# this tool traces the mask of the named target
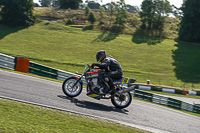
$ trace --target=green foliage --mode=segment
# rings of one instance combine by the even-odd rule
[[[38,16],[53,18],[57,18],[60,19],[60,23],[65,22],[68,18],[72,19],[87,20],[89,16],[85,16],[85,10],[83,9],[73,10],[53,8],[47,7],[49,8],[35,8],[34,13]],[[179,19],[170,17],[166,17],[164,23],[164,29],[160,30],[161,33],[156,32],[163,35],[161,36],[163,37],[173,39],[177,38],[178,34],[177,32],[178,24],[180,21]],[[110,15],[110,11],[102,7],[103,9],[103,16],[99,15],[101,14],[101,9],[90,9],[94,14],[95,12],[95,16],[99,22],[100,21],[102,20],[104,23],[104,25],[100,26],[101,25],[98,26],[99,23],[95,26],[93,30],[102,29],[100,30],[107,29],[112,29],[109,27],[112,27],[113,23],[110,24],[108,23],[114,21],[116,17],[115,18],[114,13],[112,17]],[[132,13],[128,13],[127,22],[125,25],[124,31],[121,33],[126,34],[137,35],[139,34],[135,34],[138,30],[142,24],[140,17],[138,13],[134,14]],[[174,24],[173,30],[170,29],[170,24],[174,23],[172,24]],[[147,34],[145,34],[140,34],[140,36],[143,36]],[[87,23],[83,24],[85,25],[89,24]],[[116,15],[116,11],[115,9],[115,13]],[[64,21],[62,20],[61,19],[64,19]],[[146,28],[145,32],[147,30]],[[164,33],[165,36],[163,36]]]
[[[72,19],[68,19],[66,23],[68,25],[74,24],[73,23]]]
[[[90,12],[89,16],[88,17],[88,21],[92,24],[94,24],[96,22],[96,18],[94,14],[95,13]]]
[[[134,15],[131,19],[131,25],[134,27],[138,28],[141,22],[140,18]]]
[[[90,9],[87,5],[85,8],[85,15],[88,16],[90,12]]]
[[[181,19],[183,15],[182,10],[181,12],[181,8],[182,7],[178,8],[174,5],[172,5],[172,9],[173,15],[177,18]]]
[[[0,6],[5,4],[6,2],[6,0],[0,0]]]
[[[53,0],[39,0],[40,3],[42,7],[48,7],[52,4]]]
[[[126,23],[127,17],[128,16],[126,7],[127,7],[124,0],[120,0],[116,6],[117,13],[116,14],[116,19],[115,23],[117,24],[124,25]]]
[[[180,40],[192,42],[200,42],[200,11],[199,6],[200,8],[200,1],[198,0],[186,0],[182,8],[183,13],[183,17],[180,25],[179,38]]]
[[[79,4],[83,1],[81,0],[59,0],[60,6],[60,8],[65,9],[71,8],[72,9],[78,9],[79,8]]]
[[[172,8],[168,1],[169,0],[144,0],[142,3],[141,7],[142,11],[140,12],[140,16],[142,20],[142,25],[143,29],[147,27],[149,29],[162,29],[164,28],[164,24],[166,16],[170,13],[172,12]]]
[[[27,27],[34,24],[35,17],[33,16],[33,12],[34,4],[32,0],[8,0],[4,2],[2,10],[0,13],[0,14],[2,18],[1,23],[2,23],[9,26],[23,26]]]
[[[102,7],[101,6],[99,11],[101,12],[99,12],[100,20],[102,20],[104,16],[105,12],[105,9]]]
[[[99,21],[99,25],[101,25],[105,24],[105,22],[101,20]]]
[[[153,20],[154,14],[154,10],[153,1],[151,0],[145,0],[142,2],[141,9],[142,11],[140,12],[140,16],[142,20],[141,19],[142,23],[142,28],[145,29],[147,24],[148,24],[148,29],[151,29],[152,27]]]
[[[54,7],[59,7],[59,0],[52,0],[51,6]]]
[[[112,16],[115,14],[116,8],[115,9],[116,5],[114,2],[112,2],[105,5],[109,6],[108,7],[110,19],[110,26],[112,22]]]

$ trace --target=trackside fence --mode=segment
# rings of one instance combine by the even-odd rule
[[[33,74],[50,78],[64,81],[66,79],[73,76],[75,77],[79,77],[80,75],[68,72],[53,68],[43,65],[30,61],[28,59],[20,57],[14,57],[10,56],[0,53],[0,68],[4,68],[5,69],[19,71]],[[134,92],[132,93],[134,97],[140,99],[166,106],[180,110],[192,112],[200,114],[200,105],[194,105],[177,100],[172,98],[169,98],[153,94],[153,93],[146,92],[140,89],[149,90],[155,90],[155,87],[152,87],[140,85],[135,84],[136,88]],[[86,86],[86,83],[84,79],[83,81],[83,85]],[[160,88],[157,89],[161,90]]]
[[[135,89],[134,94],[133,92],[133,97],[147,101],[158,104],[166,106],[172,108],[179,110],[188,111],[188,112],[199,113],[200,115],[200,105],[194,105],[184,102],[181,101],[176,99],[165,97],[158,95],[156,95],[152,93],[146,92],[141,90]]]
[[[14,70],[15,66],[15,57],[10,56],[0,53],[0,68],[2,68],[10,70]]]
[[[46,77],[50,78],[64,81],[66,79],[73,76],[74,77],[79,77],[80,75],[68,72],[53,68],[43,65],[30,61],[29,69],[29,73],[31,73],[37,75]],[[83,83],[86,87],[86,82],[83,78]]]
[[[41,76],[48,77],[53,79],[57,79],[58,75],[57,72],[59,71],[57,69],[51,68],[40,64],[36,63],[30,61],[29,69],[29,73],[35,74]]]

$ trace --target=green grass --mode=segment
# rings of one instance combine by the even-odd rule
[[[128,133],[141,133],[145,132],[138,129],[127,127],[117,124],[113,123],[100,121],[96,119],[85,118],[85,117],[75,115],[48,109],[44,109],[39,107],[34,106],[16,102],[0,99],[0,131],[4,133],[10,133],[10,132],[14,133],[35,132],[47,133],[51,132],[58,133],[68,132],[73,133],[95,133],[93,132],[102,133],[123,133],[121,132]]]
[[[0,52],[15,56],[26,56],[32,61],[62,70],[73,72],[78,71],[82,73],[85,65],[96,62],[95,56],[96,52],[103,49],[107,51],[108,55],[111,55],[121,63],[124,71],[124,76],[135,78],[139,82],[146,83],[146,79],[150,79],[152,84],[159,84],[179,87],[181,86],[191,90],[194,83],[195,89],[200,89],[200,70],[199,68],[200,64],[199,60],[200,54],[200,46],[181,42],[176,42],[172,40],[155,38],[144,37],[96,31],[93,31],[85,29],[67,26],[61,24],[55,23],[42,22],[37,24],[26,29],[15,28],[11,28],[0,25],[0,35]]]

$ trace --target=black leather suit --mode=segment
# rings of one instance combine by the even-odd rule
[[[109,83],[108,81],[110,88],[113,90],[114,89],[113,80],[118,79],[120,79],[122,77],[123,73],[123,72],[122,68],[118,61],[111,56],[110,56],[106,58],[105,58],[101,64],[94,64],[94,65],[99,67],[100,69],[104,69],[105,71],[105,73],[100,74],[100,77],[104,79],[104,78],[108,77],[106,78],[109,78]]]

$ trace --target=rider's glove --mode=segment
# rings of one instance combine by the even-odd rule
[[[91,66],[91,68],[95,68],[93,67],[98,66],[101,64],[93,63]]]
[[[94,68],[95,64],[93,63],[91,66],[91,68]]]

